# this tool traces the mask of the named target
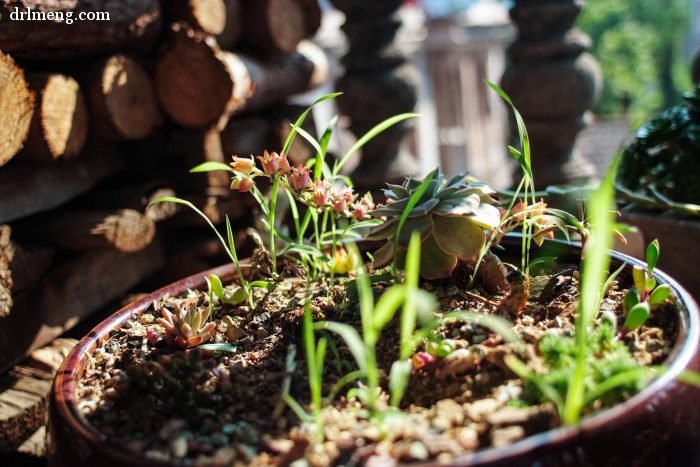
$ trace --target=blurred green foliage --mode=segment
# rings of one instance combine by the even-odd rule
[[[680,102],[682,91],[690,87],[689,59],[684,54],[683,47],[689,29],[690,15],[689,0],[587,0],[578,21],[578,26],[592,37],[593,43],[592,52],[600,62],[603,71],[604,85],[602,95],[594,109],[597,114],[614,115],[622,113],[627,99],[629,105],[629,111],[634,118],[647,118],[657,111]]]

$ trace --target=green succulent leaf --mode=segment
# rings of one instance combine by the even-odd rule
[[[402,246],[408,246],[412,234],[415,232],[419,233],[421,241],[425,239],[432,232],[433,226],[429,216],[421,216],[423,217],[411,218],[407,218],[399,234],[398,243]]]
[[[645,271],[638,266],[633,266],[633,279],[634,285],[638,292],[640,296],[643,295],[646,289],[646,278]]]
[[[665,284],[656,288],[651,294],[649,298],[649,304],[652,306],[659,305],[669,298],[671,294],[671,290],[670,285]]]
[[[630,309],[625,320],[624,328],[631,331],[636,329],[640,327],[645,323],[648,318],[650,312],[649,303],[645,302],[641,302],[634,306]]]
[[[373,265],[375,269],[378,269],[387,266],[393,259],[393,254],[394,250],[392,242],[388,242],[374,252]]]
[[[368,240],[383,240],[392,237],[395,233],[398,227],[399,217],[394,217],[375,227],[371,229],[369,233],[364,237]]]
[[[640,298],[639,294],[636,289],[632,288],[631,287],[625,295],[623,303],[623,310],[627,313],[636,305],[639,303]]]
[[[435,215],[431,217],[433,225],[433,236],[436,242],[442,250],[446,253],[468,261],[476,259],[485,241],[485,233],[483,228],[474,222],[471,218],[457,217],[447,217]]]
[[[430,235],[421,243],[421,257],[420,264],[421,276],[426,279],[436,279],[450,277],[457,264],[457,257],[449,254],[442,250],[436,241],[434,236]]]

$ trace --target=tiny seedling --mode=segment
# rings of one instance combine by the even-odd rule
[[[625,314],[625,321],[623,327],[624,332],[629,332],[639,328],[646,322],[651,312],[654,308],[659,306],[669,298],[671,294],[671,289],[669,285],[665,284],[657,286],[653,274],[655,268],[660,254],[660,245],[656,239],[648,245],[646,252],[646,260],[647,266],[646,270],[636,265],[633,269],[633,277],[634,287],[629,290],[624,298],[623,307]]]

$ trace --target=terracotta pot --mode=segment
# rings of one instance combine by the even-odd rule
[[[645,465],[697,465],[700,461],[700,390],[674,380],[686,368],[700,369],[699,339],[700,333],[700,318],[697,305],[689,294],[666,274],[658,271],[655,275],[658,282],[671,284],[679,301],[679,335],[667,363],[668,371],[631,399],[587,418],[575,427],[559,428],[530,437],[503,448],[485,450],[459,458],[453,465],[523,466],[568,465],[584,466]],[[234,279],[234,269],[230,265],[218,268],[183,279],[141,299],[117,312],[99,325],[75,347],[58,372],[50,397],[48,433],[48,466],[94,467],[129,466],[158,466],[167,464],[133,456],[91,426],[79,412],[76,399],[76,386],[87,365],[88,356],[109,337],[110,331],[122,327],[129,317],[143,313],[152,303],[167,294],[177,295],[189,288],[205,288],[204,275],[210,273],[218,274],[224,281]],[[560,260],[575,259],[576,249],[553,242],[549,246]],[[637,260],[615,252],[613,261],[640,264]],[[516,242],[506,240],[512,247]]]

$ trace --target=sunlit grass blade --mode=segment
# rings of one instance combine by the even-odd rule
[[[318,180],[321,176],[323,167],[325,163],[325,156],[327,153],[328,147],[339,117],[336,114],[331,120],[319,141],[321,151],[316,154],[314,166],[314,180]]]
[[[497,316],[474,312],[456,310],[443,315],[438,322],[443,323],[452,320],[456,320],[468,322],[476,324],[480,326],[485,327],[498,334],[502,337],[504,341],[509,343],[516,342],[520,340],[519,336],[513,331],[511,323],[503,318]]]
[[[286,155],[291,147],[291,146],[296,135],[296,130],[293,128],[297,128],[301,127],[306,118],[311,111],[315,105],[342,95],[339,91],[335,93],[331,93],[321,97],[312,103],[297,119],[294,123],[293,127],[286,139],[281,152]]]
[[[335,176],[338,175],[349,159],[368,142],[381,133],[396,124],[408,119],[416,117],[420,115],[416,113],[404,113],[388,118],[371,129],[356,142],[335,165],[331,175]]]
[[[224,163],[211,161],[209,162],[205,162],[194,167],[190,169],[190,173],[198,173],[216,171],[223,171],[234,172],[234,170],[231,166]]]
[[[614,182],[620,159],[618,155],[614,160],[599,188],[590,195],[587,205],[587,210],[590,216],[591,234],[585,245],[580,284],[580,294],[576,316],[575,337],[577,350],[575,363],[566,396],[562,420],[567,425],[578,423],[585,402],[585,380],[587,371],[586,364],[588,353],[588,328],[597,314],[601,288],[605,281],[610,263],[610,250],[613,245],[613,232],[615,221],[613,212],[615,191]]]

